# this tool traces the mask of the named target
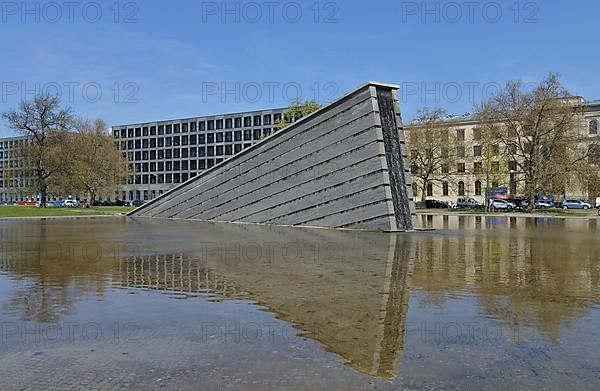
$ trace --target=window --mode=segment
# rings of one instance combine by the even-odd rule
[[[158,135],[164,135],[164,127],[163,125],[159,125],[158,128]]]
[[[188,123],[182,123],[182,132],[188,132]]]
[[[211,120],[207,121],[207,129],[210,130],[214,130],[215,128],[215,124],[214,120]]]
[[[225,128],[227,129],[231,129],[233,126],[233,120],[230,118],[229,118],[225,120]]]
[[[449,194],[449,186],[447,182],[443,182],[442,184],[442,188],[443,196],[448,196]]]
[[[254,124],[255,128],[257,126],[262,126],[261,116],[259,115],[255,116],[254,117]]]
[[[224,128],[224,120],[222,119],[220,119],[216,121],[216,129],[220,130]]]
[[[251,127],[252,125],[252,117],[244,117],[244,127]]]
[[[483,173],[482,162],[475,162],[474,164],[474,168],[473,173],[476,174],[481,174]]]
[[[250,130],[244,130],[244,141],[250,141],[252,138],[252,131]]]
[[[480,128],[474,128],[473,131],[473,140],[480,141],[482,137],[482,132]]]
[[[457,172],[460,173],[465,173],[466,171],[466,167],[465,163],[457,163]]]
[[[463,158],[465,157],[465,147],[463,146],[458,146],[456,152],[458,157]]]
[[[427,195],[428,197],[432,197],[433,195],[433,186],[430,182],[427,186]]]
[[[481,157],[482,155],[482,147],[481,145],[477,145],[473,147],[473,153],[475,157]]]
[[[272,125],[271,116],[272,115],[264,115],[263,118],[263,125],[268,126]]]
[[[460,196],[464,196],[465,194],[465,185],[463,181],[459,181],[458,184],[458,195]]]
[[[238,118],[240,117],[236,118],[235,119],[235,128],[241,128],[242,122],[242,118]]]
[[[200,121],[202,122],[199,122],[199,131],[205,131],[206,129],[206,123],[204,121]]]
[[[480,181],[476,181],[475,184],[475,195],[477,196],[481,196],[482,194],[482,186]]]
[[[597,135],[598,133],[598,120],[594,119],[589,123],[589,134],[592,135]]]
[[[174,133],[180,133],[180,124],[175,124],[174,127]]]
[[[457,141],[465,141],[465,129],[457,129]]]
[[[254,141],[255,140],[260,140],[261,136],[261,129],[254,129],[253,134]]]

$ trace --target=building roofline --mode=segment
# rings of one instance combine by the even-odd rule
[[[159,120],[139,122],[133,122],[125,124],[115,125],[111,126],[110,129],[126,127],[137,125],[156,124],[172,122],[181,121],[188,121],[203,118],[215,118],[229,116],[233,116],[245,114],[261,113],[267,111],[278,111],[287,110],[287,106],[283,108],[269,108],[260,110],[246,111],[234,112],[230,113],[218,114],[205,115],[189,117],[181,118],[175,118],[163,120]]]

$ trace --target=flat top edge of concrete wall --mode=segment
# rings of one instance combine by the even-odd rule
[[[314,112],[302,118],[298,121],[244,150],[229,159],[225,160],[211,168],[171,189],[154,199],[128,213],[127,216],[133,216],[141,212],[148,207],[168,196],[172,193],[198,180],[214,171],[239,159],[254,149],[274,140],[284,134],[292,131],[296,128],[311,120],[322,113],[332,109],[353,96],[371,87],[389,89],[395,91],[401,87],[395,84],[372,81],[367,81],[354,89],[335,100],[325,105]]]

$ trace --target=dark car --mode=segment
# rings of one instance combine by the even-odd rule
[[[133,201],[132,204],[135,207],[139,207],[143,206],[146,202],[147,201],[135,200],[137,201]]]
[[[130,204],[130,202],[123,200],[117,200],[114,202],[114,206],[119,207],[129,206]]]
[[[426,201],[425,205],[427,209],[449,209],[451,208],[449,204],[443,201],[437,200],[426,200]]]

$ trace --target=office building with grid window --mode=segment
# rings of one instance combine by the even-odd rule
[[[119,150],[123,153],[130,165],[132,175],[116,197],[129,201],[148,201],[250,147],[277,130],[277,123],[281,120],[286,108],[184,119],[115,126],[111,128],[111,133]]]
[[[24,161],[21,151],[28,139],[27,137],[22,136],[18,137],[0,138],[0,203],[36,200],[32,179],[23,175]]]

